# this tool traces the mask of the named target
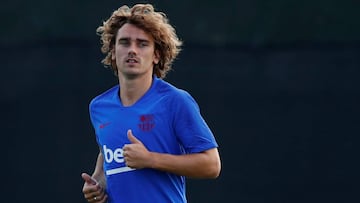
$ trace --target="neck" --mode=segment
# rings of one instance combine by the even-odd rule
[[[123,106],[130,106],[137,102],[150,88],[152,83],[152,76],[150,77],[146,74],[142,76],[144,77],[139,77],[131,78],[131,79],[119,76],[120,91],[119,95]]]

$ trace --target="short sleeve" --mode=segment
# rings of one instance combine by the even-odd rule
[[[174,99],[172,107],[174,112],[173,125],[175,129],[175,132],[178,139],[187,153],[195,153],[204,151],[209,149],[218,147],[217,143],[213,134],[209,127],[203,118],[200,112],[199,106],[191,95],[185,91],[181,90],[180,92]]]

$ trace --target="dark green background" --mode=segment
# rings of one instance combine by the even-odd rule
[[[359,154],[360,48],[360,2],[355,0],[275,1],[176,1],[151,1],[156,8],[166,13],[184,43],[183,51],[174,64],[174,71],[170,72],[166,80],[190,92],[200,105],[202,113],[217,138],[223,166],[221,176],[215,180],[188,180],[188,198],[190,203],[233,202],[260,203],[359,202]],[[88,104],[92,98],[118,82],[109,70],[102,67],[99,39],[94,30],[119,6],[125,4],[133,5],[134,1],[82,1],[38,1],[2,1],[0,9],[0,61],[1,116],[3,144],[5,155],[2,164],[3,176],[1,202],[14,203],[30,202],[77,203],[83,202],[81,172],[92,172],[98,150],[88,115]]]

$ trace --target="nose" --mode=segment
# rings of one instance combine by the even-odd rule
[[[128,55],[131,56],[135,56],[137,54],[137,50],[136,43],[131,43],[128,50]]]

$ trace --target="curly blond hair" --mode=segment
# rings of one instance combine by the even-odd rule
[[[112,50],[114,49],[116,36],[118,31],[124,24],[128,23],[134,25],[148,33],[153,37],[155,44],[155,48],[159,53],[160,60],[158,64],[154,65],[153,70],[155,75],[160,78],[164,78],[171,69],[172,62],[177,56],[181,50],[182,41],[177,36],[174,27],[169,24],[168,19],[164,13],[154,11],[154,7],[150,4],[137,4],[130,8],[126,5],[119,8],[113,12],[110,18],[103,22],[103,25],[97,28],[97,34],[101,36],[101,42],[102,46],[101,49],[102,53],[107,54],[105,58],[102,61],[105,67],[111,68],[117,76],[117,69],[116,65],[112,59]]]

